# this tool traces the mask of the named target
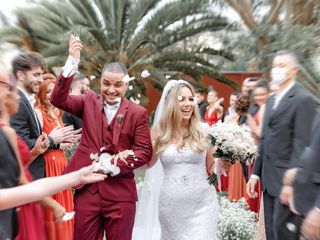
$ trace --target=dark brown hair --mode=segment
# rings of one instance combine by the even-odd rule
[[[250,106],[250,100],[249,96],[243,95],[239,95],[235,102],[235,111],[239,114],[243,114],[247,113],[248,110]]]
[[[45,71],[46,69],[46,64],[44,58],[39,53],[33,52],[30,52],[26,53],[22,53],[15,57],[12,62],[12,71],[16,78],[17,76],[17,72],[20,71],[24,71],[22,72],[29,71],[33,68],[40,67]]]

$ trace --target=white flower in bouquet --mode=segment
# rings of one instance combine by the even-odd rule
[[[250,163],[256,157],[257,153],[257,148],[255,144],[254,140],[251,135],[250,130],[247,126],[244,125],[240,126],[234,123],[219,122],[212,126],[208,133],[208,138],[212,146],[216,146],[217,148],[216,152],[214,153],[214,157],[219,160],[230,160],[233,165],[237,161],[241,162]],[[221,174],[221,169],[215,169],[215,171],[208,179],[210,184],[215,184],[219,178]]]

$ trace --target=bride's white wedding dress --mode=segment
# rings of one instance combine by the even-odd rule
[[[217,227],[219,212],[219,206],[216,194],[215,188],[209,185],[207,180],[206,165],[206,157],[205,152],[199,153],[194,151],[189,148],[179,149],[174,145],[169,145],[167,149],[160,154],[160,160],[163,166],[164,172],[164,179],[160,190],[159,205],[159,217],[161,233],[161,240],[213,240],[217,239]]]

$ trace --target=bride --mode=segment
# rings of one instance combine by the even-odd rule
[[[195,107],[194,90],[190,84],[182,80],[176,81],[168,81],[164,90],[156,112],[154,126],[151,131],[154,147],[154,156],[148,167],[154,166],[146,172],[145,181],[138,207],[133,234],[133,240],[185,240],[189,239],[206,240],[212,240],[217,239],[217,228],[219,209],[215,188],[209,185],[207,179],[207,171],[212,172],[214,167],[213,150],[209,149],[203,125],[200,121],[199,113]],[[224,168],[229,168],[227,160],[223,165]]]

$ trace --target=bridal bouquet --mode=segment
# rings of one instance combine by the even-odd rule
[[[221,160],[229,160],[233,165],[236,161],[243,162],[248,164],[252,163],[252,161],[257,155],[257,148],[254,140],[251,135],[250,130],[247,126],[243,125],[240,126],[234,123],[225,123],[219,122],[212,126],[209,131],[208,136],[211,145],[217,147],[217,149],[213,156],[216,158],[216,166],[214,171],[208,179],[210,184],[215,184],[218,180],[218,185],[220,178],[221,174],[226,175],[226,174],[221,167]]]

